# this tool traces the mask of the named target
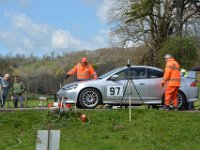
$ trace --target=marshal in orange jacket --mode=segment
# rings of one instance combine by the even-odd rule
[[[91,65],[87,64],[88,65],[84,66],[80,63],[77,64],[77,65],[73,67],[74,68],[70,70],[67,74],[71,76],[75,74],[76,72],[77,74],[77,79],[80,80],[89,80],[91,76],[95,79],[97,79],[97,75],[94,69]]]
[[[171,59],[168,59],[166,64],[165,71],[162,83],[163,84],[167,83],[167,86],[173,86],[180,87],[180,67],[176,60],[173,58],[169,58]]]

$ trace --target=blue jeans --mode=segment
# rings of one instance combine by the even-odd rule
[[[4,107],[5,105],[6,100],[7,96],[7,94],[2,94],[1,107]],[[0,99],[1,99],[1,98],[0,97]]]
[[[24,100],[23,96],[19,95],[15,95],[13,98],[14,102],[14,107],[17,108],[18,106],[18,100],[20,102],[20,106],[22,109],[23,105],[23,100]]]

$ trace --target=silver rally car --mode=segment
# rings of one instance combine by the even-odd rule
[[[165,87],[162,87],[161,83],[163,78],[164,72],[160,69],[155,67],[147,66],[131,66],[129,67],[125,66],[113,70],[99,77],[97,80],[93,80],[78,82],[71,83],[64,86],[57,92],[58,100],[64,100],[65,103],[71,103],[76,104],[77,107],[91,109],[96,107],[100,104],[119,105],[129,105],[130,101],[132,105],[140,105],[145,104],[155,106],[160,105],[163,103]],[[179,89],[178,98],[178,109],[187,109],[189,102],[196,101],[198,100],[198,95],[199,93],[195,78],[196,76],[196,72],[190,71],[187,77],[181,76],[181,85]]]

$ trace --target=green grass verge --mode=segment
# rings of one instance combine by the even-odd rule
[[[55,113],[48,111],[25,111],[5,112],[1,112],[0,119],[0,149],[10,149],[14,150],[18,149],[23,150],[35,150],[37,129],[57,129],[61,130],[60,150],[65,150],[67,149],[74,150],[134,150],[132,149],[142,150],[146,149],[151,150],[175,150],[173,149],[182,150],[186,150],[191,149],[195,150],[199,149],[200,137],[199,130],[200,132],[200,113],[196,112],[169,112],[156,110],[134,109],[132,111],[132,119],[129,123],[128,109],[124,110],[89,110],[91,111],[84,110],[78,111],[76,114],[72,111],[63,113],[59,116]],[[82,123],[80,119],[80,113],[85,113],[88,117],[88,123]],[[20,140],[22,144],[18,144]]]

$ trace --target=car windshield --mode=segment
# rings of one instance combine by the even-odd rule
[[[99,79],[102,79],[107,77],[112,74],[121,70],[123,68],[121,67],[122,68],[117,68],[113,70],[106,73],[99,77]]]

